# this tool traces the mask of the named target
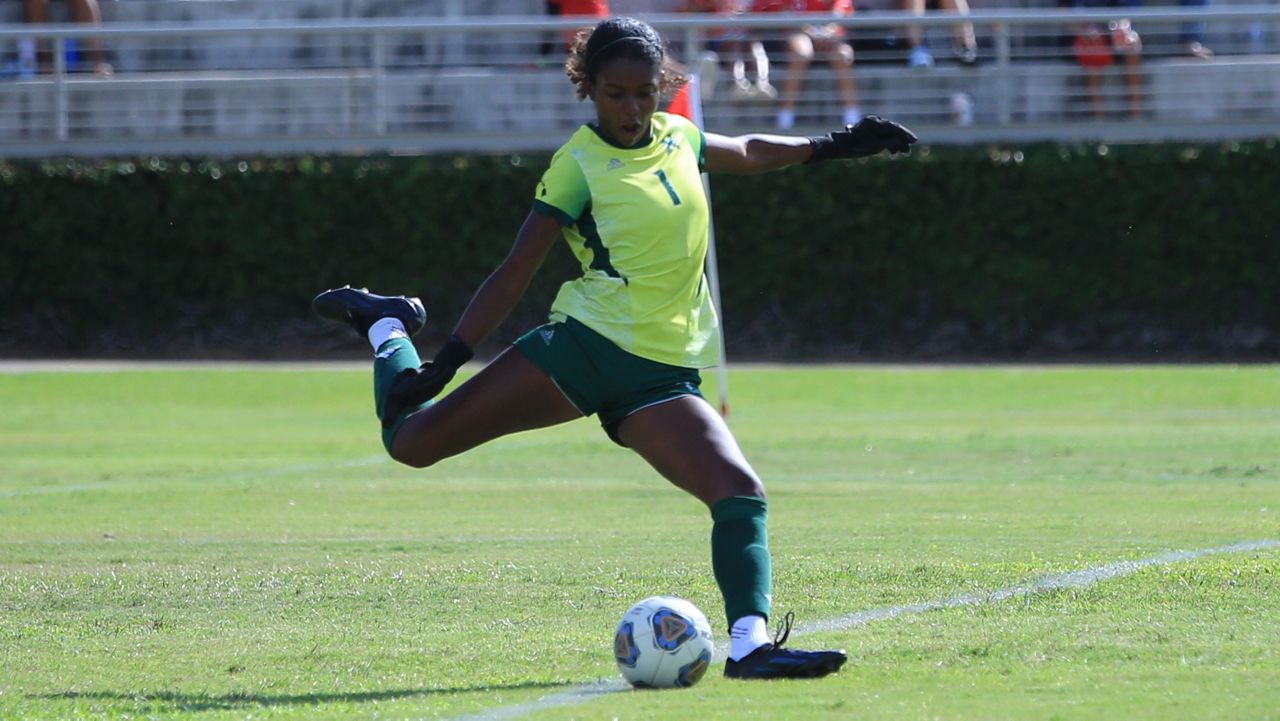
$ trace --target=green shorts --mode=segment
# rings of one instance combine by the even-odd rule
[[[533,329],[515,341],[513,346],[548,375],[575,407],[585,415],[597,414],[605,431],[614,442],[624,446],[617,433],[618,426],[624,418],[644,408],[685,396],[703,397],[699,389],[701,378],[697,369],[669,365],[642,358],[625,351],[609,340],[572,318],[566,318],[565,322],[551,322]]]

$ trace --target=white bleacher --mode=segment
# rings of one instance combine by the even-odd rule
[[[83,154],[518,150],[552,148],[591,113],[589,105],[577,102],[559,67],[556,39],[571,22],[544,18],[540,0],[103,0],[103,40],[118,74],[110,80],[79,72],[0,79],[0,156]],[[846,24],[859,47],[857,71],[863,110],[902,119],[935,144],[1023,140],[1097,140],[1220,139],[1274,137],[1280,127],[1280,55],[1280,8],[1221,0],[1200,17],[1207,22],[1206,42],[1220,53],[1209,62],[1175,56],[1177,30],[1189,14],[1178,7],[1134,11],[1135,25],[1144,33],[1143,118],[1127,118],[1124,81],[1115,67],[1106,73],[1107,102],[1115,110],[1099,121],[1089,110],[1080,70],[1058,41],[1068,19],[1058,11],[994,11],[973,0],[983,62],[973,69],[947,62],[947,40],[955,15],[933,13],[918,21],[896,12],[867,10]],[[816,63],[804,87],[796,133],[829,130],[841,114],[829,69]],[[724,132],[770,131],[775,107],[735,104],[722,92],[704,106],[708,129]],[[905,68],[904,52],[864,42],[895,33],[909,22],[923,23],[941,62],[927,72]],[[707,16],[648,14],[683,59],[702,51],[702,32],[716,22]],[[89,31],[81,25],[57,25],[34,29],[21,25],[17,3],[0,3],[0,47],[12,48],[17,38],[35,31],[49,41],[72,34],[83,48]],[[672,9],[675,0],[612,0],[619,13]],[[779,33],[784,17],[752,16],[753,33]],[[952,104],[959,95],[972,105],[972,122],[960,125]],[[780,84],[783,68],[776,61],[773,80]]]

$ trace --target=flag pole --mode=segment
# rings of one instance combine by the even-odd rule
[[[713,301],[720,324],[717,374],[718,390],[721,416],[725,417],[729,416],[727,359],[723,309],[720,288],[714,219],[710,209],[711,192],[709,175],[704,172],[701,177],[708,204],[708,245],[705,265]],[[700,83],[700,73],[695,72],[691,75],[688,89],[692,120],[700,130],[704,130]]]
[[[720,291],[714,227],[714,221],[708,213],[708,247],[706,261],[707,272],[713,303],[720,321],[719,346],[719,363],[717,369],[718,391],[721,415],[727,418],[729,414],[727,360],[723,308]],[[704,189],[709,200],[710,196],[709,175],[703,173],[702,178]]]

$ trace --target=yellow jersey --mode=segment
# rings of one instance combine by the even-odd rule
[[[617,147],[601,137],[593,126],[584,125],[556,152],[535,191],[534,210],[558,220],[572,252],[582,265],[583,276],[563,284],[551,308],[551,320],[572,317],[634,355],[665,364],[694,368],[717,365],[719,322],[710,299],[704,269],[708,238],[709,207],[700,175],[705,155],[705,137],[695,125],[683,117],[659,112],[652,115],[650,139],[632,148]]]

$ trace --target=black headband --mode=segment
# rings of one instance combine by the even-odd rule
[[[618,38],[608,42],[588,55],[585,59],[585,65],[588,76],[594,75],[594,66],[601,54],[609,48],[620,43],[632,41],[641,43],[642,45],[654,47],[657,51],[660,58],[662,54],[662,48],[652,40],[643,36],[637,35],[631,35]]]

